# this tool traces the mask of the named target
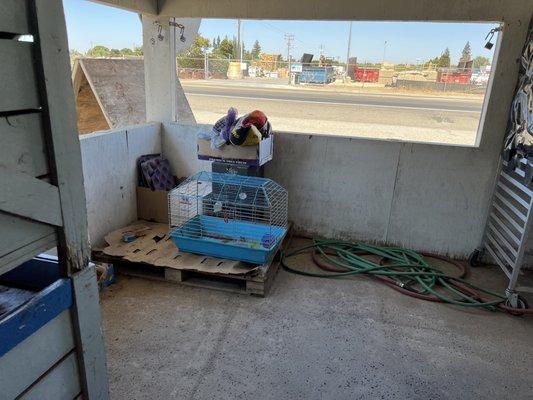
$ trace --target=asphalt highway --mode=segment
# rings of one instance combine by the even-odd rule
[[[212,124],[225,114],[230,106],[236,107],[240,115],[258,108],[264,111],[273,125],[275,131],[281,132],[310,133],[324,135],[435,143],[474,146],[482,107],[482,96],[427,95],[384,92],[385,93],[366,92],[362,90],[347,92],[334,87],[322,88],[289,87],[279,84],[258,84],[236,81],[181,81],[185,93],[197,122],[201,123]]]
[[[354,93],[348,93],[318,90],[306,90],[260,87],[241,87],[243,86],[197,84],[189,82],[182,82],[183,89],[187,95],[210,97],[220,97],[242,99],[258,99],[284,102],[303,103],[365,106],[379,108],[401,108],[458,112],[473,112],[477,113],[481,112],[482,103],[480,99],[462,99],[433,96],[418,96],[382,94]]]

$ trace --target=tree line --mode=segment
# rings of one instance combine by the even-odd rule
[[[467,41],[462,51],[458,62],[462,63],[472,61],[474,67],[480,67],[490,65],[490,59],[484,56],[477,56],[473,59],[472,56],[471,45],[469,41]],[[450,51],[447,46],[444,51],[441,54],[441,55],[427,61],[427,63],[438,67],[451,67],[451,58]]]
[[[92,47],[84,53],[83,53],[75,49],[71,49],[70,52],[71,57],[75,58],[84,57],[139,57],[143,55],[142,47],[136,46],[133,48],[125,48],[119,49],[111,48],[101,45],[96,45]]]
[[[240,53],[239,44],[235,37],[231,38],[218,36],[211,40],[198,33],[194,42],[188,50],[177,56],[178,66],[184,68],[204,69],[204,57],[208,52],[210,61],[210,69],[223,71],[227,69],[227,59],[235,60],[240,59]],[[76,50],[70,50],[71,57],[138,57],[143,55],[142,47],[126,48],[119,49],[111,48],[101,45],[95,45],[89,49],[86,53],[82,53]],[[474,68],[490,65],[490,59],[484,56],[477,56],[472,59],[471,42],[466,42],[459,59],[460,62],[464,62],[473,61]],[[440,55],[428,60],[424,65],[430,65],[438,67],[451,67],[451,56],[449,48],[447,46]],[[262,51],[262,47],[257,39],[250,50],[246,49],[243,42],[242,54],[245,61],[258,60]],[[281,54],[278,61],[283,61]],[[334,64],[340,64],[338,61]]]

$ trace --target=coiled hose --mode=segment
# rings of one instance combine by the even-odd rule
[[[507,304],[507,297],[498,293],[477,286],[464,279],[468,273],[466,265],[447,258],[427,253],[419,253],[412,250],[396,247],[384,247],[333,240],[323,240],[313,239],[313,243],[287,252],[283,252],[281,256],[281,265],[289,272],[301,275],[324,278],[333,278],[358,275],[367,275],[386,284],[390,287],[406,295],[425,300],[446,303],[463,307],[480,308],[492,311],[504,311],[514,315],[533,314],[533,309],[528,309],[525,300],[521,300],[523,308],[514,308]],[[299,269],[288,264],[287,259],[297,255],[310,252],[315,265],[324,272],[313,272]],[[458,268],[458,275],[447,274],[429,264],[423,256],[444,260]],[[367,256],[376,256],[371,259]]]

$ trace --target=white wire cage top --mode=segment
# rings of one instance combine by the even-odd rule
[[[207,172],[203,171],[190,177],[177,187],[168,193],[170,229],[179,228],[179,234],[186,237],[197,238],[209,238],[234,244],[239,243],[245,246],[273,246],[285,232],[288,220],[288,194],[286,190],[271,179],[229,174]]]

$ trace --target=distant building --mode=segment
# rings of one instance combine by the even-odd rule
[[[78,133],[82,134],[140,124],[146,122],[145,83],[144,78],[144,62],[142,58],[126,59],[120,58],[79,58],[74,61],[72,75],[78,118]],[[178,81],[178,94],[181,98],[179,103],[181,108],[178,113],[182,122],[195,122],[194,117],[181,87]]]
[[[144,63],[142,59],[79,58],[75,60],[73,67],[73,83],[78,116],[78,130],[81,134],[133,125],[145,122],[146,118],[146,113],[144,79]]]

